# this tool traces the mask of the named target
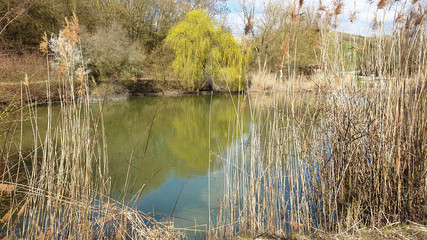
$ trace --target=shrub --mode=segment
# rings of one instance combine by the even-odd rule
[[[128,97],[129,93],[127,89],[123,86],[122,85],[105,83],[102,83],[92,88],[90,93],[92,99],[96,99],[100,100],[105,99],[111,100],[112,99],[123,99]]]
[[[98,27],[93,34],[85,33],[82,39],[83,47],[90,60],[90,68],[92,69],[94,77],[102,81],[111,80],[120,82],[124,82],[126,80],[134,80],[142,76],[142,64],[144,59],[144,55],[136,42],[131,42],[127,36],[125,31],[118,23],[114,23],[107,27]]]

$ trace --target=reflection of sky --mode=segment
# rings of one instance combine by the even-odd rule
[[[173,211],[174,223],[181,227],[195,227],[196,220],[200,230],[205,230],[209,220],[209,197],[211,201],[211,206],[210,210],[213,224],[216,220],[217,200],[217,194],[222,192],[224,175],[223,168],[219,167],[219,169],[211,171],[210,179],[211,187],[209,196],[209,175],[200,176],[190,175],[188,179],[178,176],[174,172],[158,189],[152,190],[148,193],[143,195],[141,201],[138,205],[138,209],[143,212],[155,212],[157,219],[167,221]],[[224,146],[221,152],[217,152],[212,155],[212,158],[219,158],[212,165],[212,169],[217,169],[225,159],[232,159],[238,157],[237,154],[242,151],[242,144],[235,142],[225,147],[226,143],[217,143]],[[243,134],[239,140],[246,142],[249,137],[249,132]],[[178,198],[178,202],[174,211],[173,208]],[[180,194],[181,188],[183,193]]]
[[[378,1],[374,1],[374,4],[370,5],[367,0],[360,1],[350,0],[343,0],[344,7],[343,13],[338,17],[338,31],[360,35],[371,35],[374,33],[369,28],[376,13],[378,21],[384,22],[384,32],[387,34],[391,32],[393,28],[393,20],[398,9],[401,8],[402,3],[395,3],[389,11],[380,10],[376,10]],[[227,26],[232,30],[234,35],[240,37],[243,33],[244,25],[242,8],[239,0],[227,0],[227,6],[230,11],[227,17]],[[264,8],[269,1],[273,1],[285,2],[282,0],[245,0],[246,5],[255,6],[255,25],[262,21]],[[318,6],[318,0],[306,0],[304,6]],[[355,22],[351,23],[349,19],[352,12],[357,12],[358,19]],[[323,5],[328,6],[332,0],[323,0]]]
[[[177,204],[173,214],[174,219],[174,223],[181,227],[194,227],[197,220],[198,225],[208,225],[208,203],[209,199],[208,188],[208,176],[196,177],[192,176],[188,179],[178,177],[173,175],[159,188],[143,196],[142,200],[138,205],[138,209],[146,213],[155,211],[158,220],[168,220],[173,210],[175,204],[177,201]],[[217,184],[215,180],[221,175],[222,171],[211,172],[211,210],[216,209],[216,186]],[[181,188],[183,193],[180,194]]]

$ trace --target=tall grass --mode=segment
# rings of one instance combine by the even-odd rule
[[[323,42],[321,64],[325,65],[323,80],[326,84],[316,96],[316,101],[298,106],[297,97],[291,90],[285,93],[291,102],[282,102],[279,97],[274,98],[274,103],[260,111],[255,101],[251,103],[252,132],[249,140],[235,147],[246,149],[237,157],[230,153],[228,158],[224,160],[224,193],[220,201],[216,228],[211,228],[212,236],[220,238],[230,238],[237,235],[263,236],[270,235],[283,237],[293,233],[311,234],[315,232],[352,233],[364,228],[379,228],[386,225],[411,221],[426,224],[427,208],[427,128],[426,113],[427,109],[426,68],[426,6],[414,1],[398,9],[393,33],[385,34],[382,30],[385,26],[372,24],[372,36],[353,39],[353,44],[360,47],[357,52],[358,70],[367,75],[373,75],[372,80],[354,75],[344,77],[339,73],[347,70],[343,63],[346,57],[342,47],[343,35],[335,31],[337,17],[342,11],[342,1],[333,1],[332,6],[319,8],[322,23],[321,36]],[[374,8],[391,11],[394,3],[383,1]],[[404,25],[397,16],[406,20]]]
[[[264,104],[258,105],[258,101],[263,101],[261,96],[251,96],[252,120],[251,135],[247,141],[241,146],[236,143],[236,148],[243,148],[242,153],[235,158],[235,154],[229,153],[223,164],[224,172],[224,196],[220,201],[220,210],[217,217],[216,237],[230,238],[237,235],[248,234],[254,236],[265,234],[273,234],[286,235],[289,225],[298,228],[303,226],[299,219],[309,219],[313,216],[311,207],[314,196],[310,196],[313,185],[311,181],[311,173],[313,166],[309,146],[314,145],[314,128],[316,121],[316,117],[309,105],[305,104],[303,99],[298,99],[298,94],[289,92],[270,96],[267,111]],[[307,227],[313,226],[313,221],[306,221]]]
[[[78,18],[74,15],[57,37],[49,39],[45,35],[41,44],[41,51],[45,53],[48,66],[52,64],[53,68],[48,68],[48,77],[52,71],[58,71],[60,86],[59,90],[60,100],[59,114],[52,114],[52,102],[48,98],[47,125],[46,129],[40,129],[37,107],[30,101],[21,112],[27,111],[32,130],[34,147],[26,156],[22,145],[18,146],[19,159],[15,164],[19,165],[17,172],[24,174],[24,180],[19,181],[9,171],[2,171],[2,185],[0,185],[0,193],[11,197],[9,209],[1,220],[3,226],[2,235],[14,238],[37,239],[82,239],[105,238],[129,238],[133,239],[152,238],[164,238],[173,239],[182,236],[171,224],[162,224],[126,204],[114,201],[110,198],[111,186],[108,165],[106,138],[104,131],[102,107],[100,102],[99,112],[93,112],[89,99],[89,89],[88,72],[80,50],[79,27]],[[27,80],[22,83],[24,89],[21,95],[31,96]],[[50,97],[50,77],[46,86],[46,96]]]

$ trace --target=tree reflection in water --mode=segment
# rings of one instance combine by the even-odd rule
[[[113,175],[113,188],[118,198],[126,181],[128,160],[133,166],[129,172],[129,178],[132,182],[137,176],[135,189],[139,189],[145,182],[150,181],[144,188],[143,194],[146,194],[164,184],[170,177],[185,178],[189,176],[198,177],[207,175],[209,163],[209,125],[210,95],[204,96],[145,97],[124,102],[107,102],[104,113],[105,125],[107,132],[108,148],[110,167],[110,171]],[[220,153],[219,145],[225,146],[228,140],[227,135],[236,114],[234,106],[229,95],[218,95],[212,97],[212,109],[210,134],[211,142],[211,152]],[[143,158],[149,131],[146,131],[154,117],[155,119],[148,144],[148,150],[144,160]],[[247,133],[249,129],[249,123],[245,123],[242,132]],[[245,107],[243,115],[249,117],[249,110]],[[140,175],[138,171],[139,161],[143,161]],[[238,96],[233,96],[233,100],[237,103]],[[132,147],[137,144],[132,157]],[[215,158],[211,159],[215,164]],[[238,111],[242,110],[237,106]]]

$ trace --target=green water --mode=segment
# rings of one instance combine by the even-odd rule
[[[196,221],[199,225],[208,224],[208,178],[210,173],[211,183],[211,208],[213,212],[216,207],[216,192],[221,180],[221,161],[219,156],[224,155],[226,150],[232,143],[229,133],[234,132],[233,127],[237,111],[243,122],[240,135],[249,135],[249,109],[237,101],[239,96],[219,95],[212,96],[208,95],[196,96],[147,97],[125,101],[106,103],[104,112],[105,126],[107,138],[110,172],[112,176],[113,199],[121,199],[124,193],[128,198],[134,196],[139,189],[143,188],[141,198],[131,202],[138,205],[138,209],[145,212],[156,212],[156,218],[167,220],[171,216],[173,211],[174,222],[180,226],[194,226]],[[136,182],[135,187],[128,186],[127,190],[123,189],[127,176],[131,183]],[[209,158],[211,158],[211,168],[209,173]],[[128,161],[132,166],[128,172]]]

